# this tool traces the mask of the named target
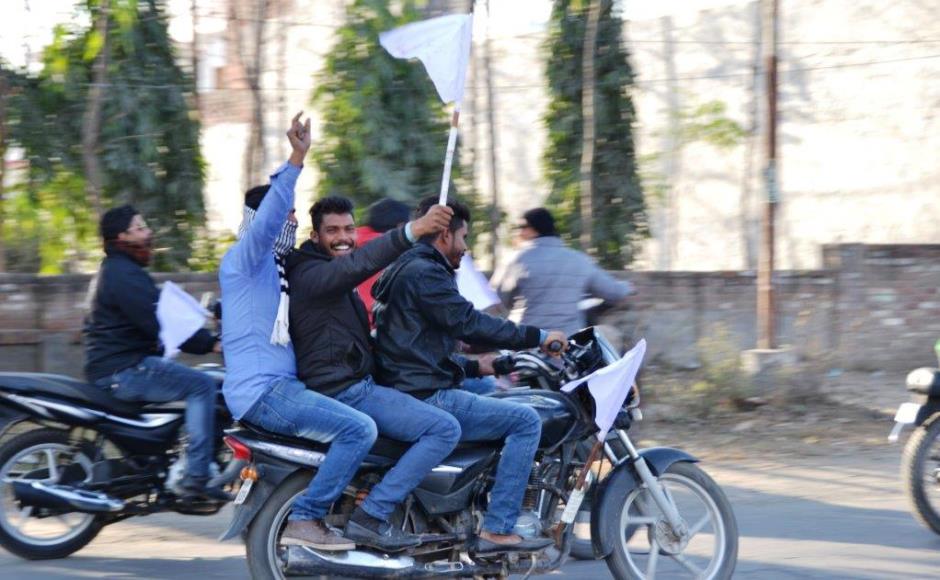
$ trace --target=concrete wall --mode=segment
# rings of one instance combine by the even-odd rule
[[[830,368],[903,370],[936,363],[932,346],[940,336],[940,245],[849,245],[824,246],[822,270],[778,272],[776,279],[780,344],[791,344],[803,358],[822,362]],[[602,321],[620,328],[627,343],[644,336],[649,344],[649,359],[687,367],[699,364],[697,346],[701,339],[725,335],[741,349],[753,348],[756,341],[756,281],[753,272],[641,272],[621,274],[635,283],[639,292],[629,308],[608,314]],[[0,274],[0,371],[45,371],[81,376],[83,354],[80,342],[84,300],[90,277],[81,275],[46,277]],[[212,274],[157,274],[157,281],[171,279],[196,297],[207,291],[218,292],[216,276]],[[201,361],[212,362],[212,358],[198,357]]]

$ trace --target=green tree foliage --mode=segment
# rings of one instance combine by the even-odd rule
[[[393,59],[378,43],[378,33],[422,18],[414,0],[401,2],[400,14],[392,14],[388,0],[354,0],[347,8],[346,22],[337,32],[337,41],[326,62],[313,97],[313,104],[321,110],[323,119],[323,138],[314,144],[313,156],[320,170],[318,195],[345,195],[363,207],[385,196],[409,203],[439,191],[448,131],[448,115],[423,67],[419,63]],[[455,161],[451,193],[458,185],[465,201],[472,199],[467,184],[460,181],[461,169]],[[475,211],[475,217],[485,217],[482,211]]]
[[[27,178],[8,194],[7,209],[7,235],[28,245],[33,238],[39,249],[41,272],[56,273],[78,263],[94,263],[100,246],[94,214],[85,195],[82,159],[82,120],[92,79],[92,65],[101,50],[108,50],[108,65],[98,152],[104,175],[102,198],[104,207],[130,202],[143,213],[154,231],[158,248],[154,266],[162,271],[186,267],[193,241],[206,220],[203,199],[204,167],[199,148],[199,127],[191,112],[192,83],[177,65],[168,34],[164,0],[111,0],[107,42],[93,29],[63,25],[56,28],[54,39],[44,52],[44,68],[36,78],[19,77],[19,87],[11,112],[11,141],[26,151],[29,167]],[[80,6],[91,15],[97,14],[98,0],[84,0]],[[23,258],[16,269],[30,269],[30,261]]]
[[[637,168],[633,134],[635,112],[630,95],[633,82],[633,73],[622,40],[622,20],[610,1],[602,2],[596,52],[596,121],[597,133],[592,181],[594,216],[593,228],[596,256],[605,267],[620,268],[631,262],[638,243],[648,232],[644,199]],[[549,203],[557,214],[564,238],[576,246],[581,231],[579,197],[580,162],[582,145],[582,59],[588,0],[554,0],[549,41],[547,71],[551,99],[545,119],[550,134],[543,158],[545,173],[550,185]]]

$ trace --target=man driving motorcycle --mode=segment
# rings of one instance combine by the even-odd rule
[[[451,208],[436,206],[421,218],[391,230],[358,249],[352,201],[342,197],[332,196],[318,200],[310,210],[313,228],[309,239],[291,254],[287,262],[288,281],[291,289],[290,330],[297,360],[298,376],[311,390],[336,399],[369,416],[375,421],[381,435],[413,444],[352,513],[344,533],[348,539],[383,550],[394,551],[420,544],[419,536],[406,534],[388,521],[396,505],[400,504],[427,474],[454,449],[460,438],[460,427],[454,416],[398,391],[375,383],[372,377],[373,357],[369,323],[365,307],[356,286],[384,268],[410,247],[415,239],[446,229],[452,212]]]
[[[439,234],[426,236],[383,273],[374,287],[376,330],[376,362],[380,381],[412,395],[455,416],[462,428],[461,440],[505,440],[481,533],[476,546],[476,553],[538,550],[552,544],[548,538],[525,539],[513,532],[540,437],[542,421],[532,408],[493,398],[480,396],[458,388],[465,377],[493,373],[489,356],[474,362],[455,354],[457,339],[499,348],[523,349],[541,346],[547,351],[554,341],[566,345],[566,336],[560,331],[549,332],[499,319],[478,311],[459,294],[454,277],[467,246],[466,239],[471,216],[468,208],[459,202],[449,201],[454,214],[449,227]],[[419,205],[417,215],[424,216],[437,201],[429,197]]]
[[[306,492],[295,500],[281,543],[335,551],[352,550],[356,545],[324,524],[323,519],[331,505],[346,487],[376,439],[377,431],[373,419],[333,399],[310,390],[297,379],[295,355],[291,346],[288,326],[289,288],[285,273],[285,259],[294,246],[297,223],[294,213],[294,187],[310,144],[310,121],[301,124],[297,113],[287,134],[292,148],[289,161],[271,176],[271,185],[251,189],[245,196],[244,217],[238,240],[224,256],[219,273],[223,304],[223,343],[225,348],[227,373],[223,389],[226,401],[235,418],[277,433],[331,443],[329,450]]]
[[[180,485],[184,500],[208,499],[227,502],[231,497],[220,488],[207,485],[214,446],[216,383],[209,375],[162,358],[163,351],[159,338],[160,326],[156,312],[160,291],[145,268],[151,260],[152,232],[139,212],[131,204],[109,209],[101,218],[99,229],[104,242],[106,256],[99,270],[84,331],[86,344],[85,375],[89,382],[109,391],[118,399],[129,402],[158,403],[186,400],[186,427],[189,439],[186,455],[186,476]],[[182,351],[194,354],[205,354],[218,349],[218,338],[202,328],[180,346]]]

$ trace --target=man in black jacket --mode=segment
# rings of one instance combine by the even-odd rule
[[[384,272],[373,289],[375,305],[377,375],[383,384],[389,384],[455,416],[461,427],[461,440],[505,440],[482,531],[477,543],[476,553],[538,550],[552,543],[548,538],[525,539],[513,532],[540,437],[541,422],[538,414],[530,407],[471,393],[459,388],[465,377],[493,373],[491,356],[472,361],[455,354],[457,340],[498,348],[522,349],[540,346],[547,351],[552,342],[568,343],[564,333],[515,324],[478,311],[458,293],[454,275],[465,252],[470,213],[462,204],[450,201],[454,214],[449,227],[438,235],[427,236]],[[436,200],[426,198],[419,207],[417,215],[423,215]]]
[[[112,392],[115,397],[128,402],[157,403],[186,400],[186,426],[189,438],[186,456],[187,475],[181,484],[185,500],[210,499],[224,501],[230,499],[229,495],[217,487],[207,487],[214,445],[216,386],[214,380],[206,374],[162,358],[163,351],[159,341],[160,328],[156,313],[159,290],[144,268],[149,264],[152,244],[152,233],[139,213],[130,204],[108,210],[99,221],[106,255],[101,265],[85,330],[86,353],[85,374],[88,381]],[[203,328],[180,347],[185,353],[203,354],[218,350],[218,339]]]
[[[313,227],[310,239],[288,257],[287,268],[290,291],[289,327],[297,362],[298,377],[310,389],[334,398],[371,417],[381,435],[413,444],[397,463],[369,493],[365,500],[352,514],[344,534],[347,539],[383,550],[394,551],[418,545],[421,540],[389,524],[389,516],[419,482],[453,450],[460,438],[460,426],[451,415],[396,390],[375,384],[372,378],[373,360],[369,323],[365,307],[356,286],[384,268],[411,246],[414,239],[444,230],[449,223],[451,210],[445,207],[432,208],[424,217],[392,230],[356,250],[357,235],[351,201],[342,197],[327,197],[316,202],[310,211]]]

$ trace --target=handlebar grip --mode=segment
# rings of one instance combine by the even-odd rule
[[[561,341],[557,340],[549,342],[548,348],[549,352],[554,353],[561,353],[563,349],[564,345]]]
[[[493,364],[494,374],[498,376],[507,376],[515,370],[515,358],[511,355],[504,355],[493,360]]]

